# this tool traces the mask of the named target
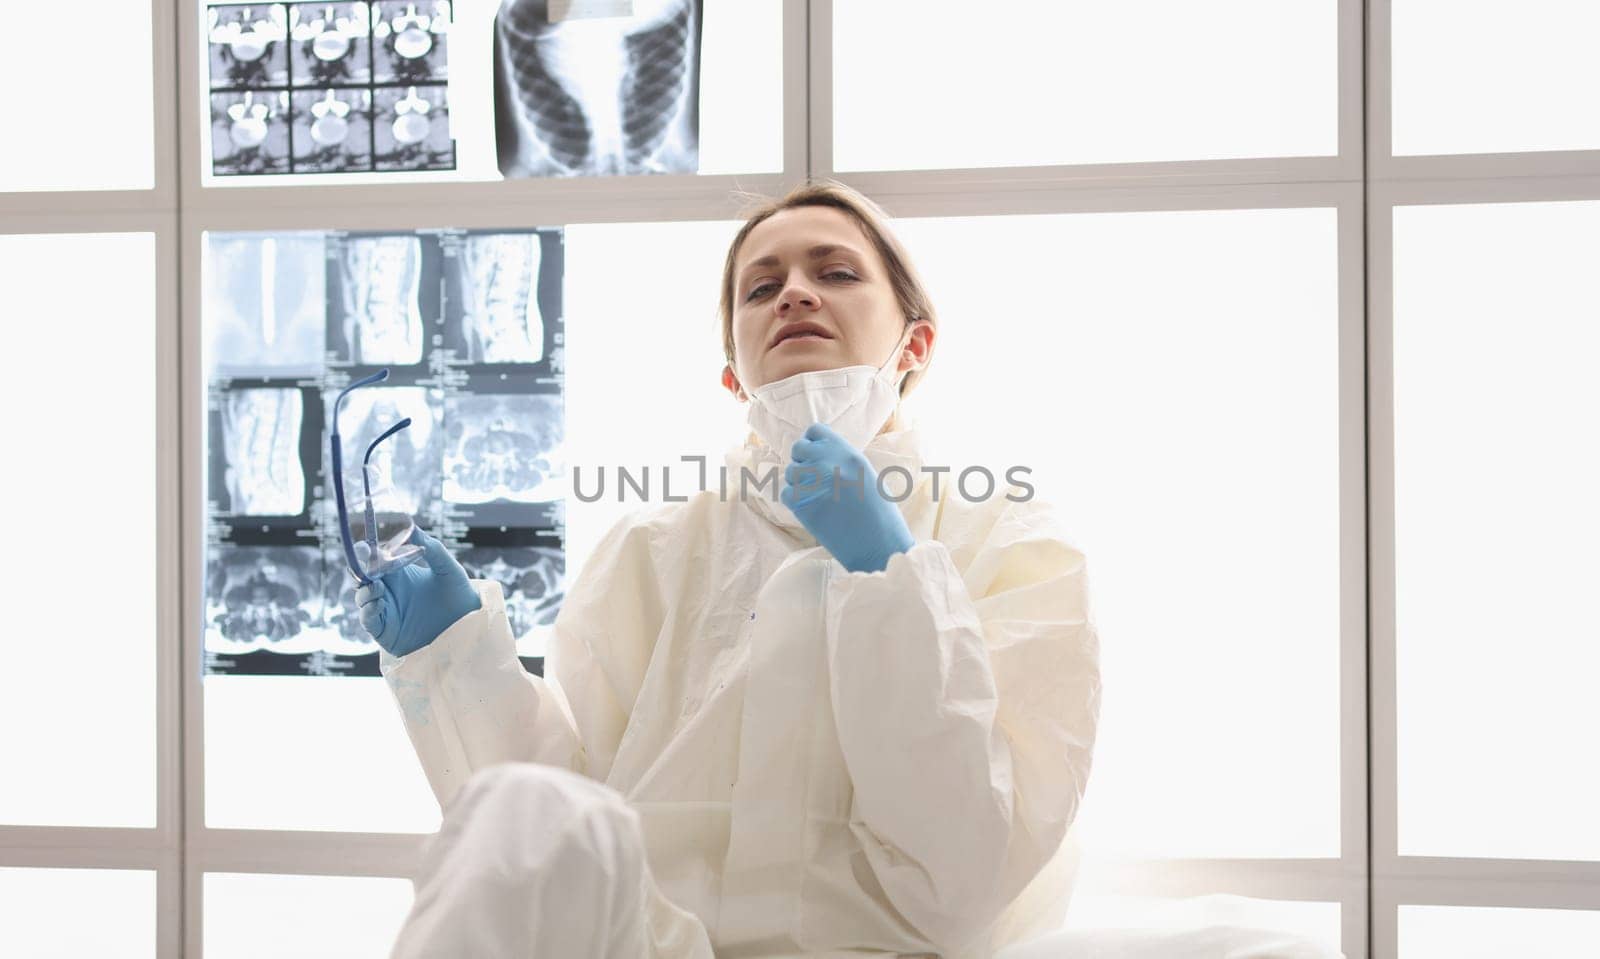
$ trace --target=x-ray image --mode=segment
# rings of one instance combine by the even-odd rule
[[[210,63],[212,171],[218,175],[455,169],[456,161],[445,84],[448,77],[447,42],[452,13],[448,0],[390,3],[346,0],[337,3],[313,2],[209,5],[206,10]]]
[[[363,655],[376,652],[378,646],[361,624],[355,592],[359,584],[350,570],[342,550],[330,548],[323,554],[323,599],[327,632],[326,648],[330,652],[343,655]]]
[[[296,90],[291,97],[294,115],[293,160],[295,172],[341,172],[370,170],[372,166],[371,107],[371,91],[364,88],[330,90]]]
[[[206,10],[209,45],[209,73],[211,89],[259,89],[287,86],[289,65],[287,53],[288,21],[285,5],[277,3],[211,5]]]
[[[220,423],[219,435],[213,438],[212,470],[221,469],[226,501],[215,504],[220,511],[236,516],[275,516],[298,515],[305,511],[307,502],[306,473],[301,457],[301,434],[306,413],[299,389],[244,389],[222,390],[217,398]]]
[[[455,349],[457,362],[484,363],[538,363],[544,359],[546,331],[540,305],[539,286],[542,262],[541,237],[539,233],[493,233],[449,238],[446,253],[447,284],[446,345]]]
[[[375,167],[379,170],[428,170],[453,169],[455,165],[455,145],[450,133],[449,111],[445,84],[408,86],[400,88],[378,88],[374,95],[374,127]]]
[[[443,497],[448,503],[475,504],[503,501],[524,504],[549,502],[564,498],[564,413],[560,394],[459,396],[446,399]]]
[[[207,234],[203,305],[207,340],[207,381],[217,376],[320,375],[323,363],[325,328],[324,240],[320,234],[211,234]]]
[[[321,644],[323,605],[321,550],[314,546],[281,546],[247,547],[223,545],[210,549],[206,572],[205,643],[207,652],[240,654],[263,648],[311,648]]]
[[[564,551],[558,548],[542,547],[496,547],[474,546],[457,552],[456,557],[471,578],[493,580],[501,584],[509,623],[514,636],[521,639],[536,628],[553,625],[566,590]]]
[[[425,345],[425,321],[437,315],[438,280],[424,284],[428,264],[424,252],[437,253],[437,240],[413,234],[352,236],[330,241],[332,256],[328,265],[328,348],[333,361],[366,365],[414,365],[422,362]],[[424,295],[432,298],[435,309],[425,311]]]
[[[215,93],[211,95],[213,171],[217,175],[289,173],[290,147],[290,105],[287,91],[244,91],[233,93]]]
[[[452,15],[451,4],[446,0],[379,0],[373,4],[373,39],[376,83],[412,83],[444,82],[448,76],[448,36]]]
[[[500,170],[506,177],[697,173],[699,165],[699,90],[703,0],[632,0],[632,16],[552,20],[550,0],[503,0],[495,21],[494,51],[496,128]]]
[[[371,464],[391,487],[387,497],[391,506],[417,517],[430,511],[437,494],[444,443],[442,430],[443,400],[436,392],[422,387],[370,388],[353,391],[345,400],[340,415],[346,497],[353,501],[362,495],[363,458],[369,445],[402,418],[411,417],[412,424],[381,443],[373,453]],[[325,406],[331,413],[336,392],[325,396]]]
[[[367,84],[372,80],[369,41],[371,7],[365,2],[293,3],[288,8],[291,62],[295,86],[329,86]]]
[[[566,590],[562,516],[566,492],[564,373],[557,359],[561,344],[562,230],[550,227],[499,231],[427,230],[402,233],[294,232],[206,233],[202,269],[202,335],[207,378],[204,669],[209,674],[300,676],[378,676],[377,646],[362,627],[336,519],[329,447],[335,397],[351,383],[388,367],[388,379],[353,390],[338,408],[344,484],[357,536],[365,476],[378,509],[394,524],[402,513],[441,539],[473,576],[501,582],[522,665],[536,673]],[[374,448],[369,472],[362,462],[371,443],[404,418],[412,422]]]

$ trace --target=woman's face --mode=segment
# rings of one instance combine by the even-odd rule
[[[733,317],[734,367],[724,370],[722,382],[737,398],[745,399],[747,392],[797,373],[859,365],[879,366],[888,360],[905,330],[905,322],[881,259],[856,223],[843,212],[826,206],[785,209],[761,222],[746,237],[734,261]],[[901,370],[918,364],[902,354]],[[914,349],[920,357],[923,335]]]

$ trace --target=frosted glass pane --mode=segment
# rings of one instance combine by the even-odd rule
[[[1392,146],[1394,155],[1419,155],[1600,149],[1600,57],[1595,57],[1595,38],[1600,35],[1600,5],[1588,0],[1522,0],[1510,5],[1494,0],[1401,0],[1392,4]]]
[[[705,0],[699,59],[698,138],[698,174],[711,175],[782,172],[783,156],[782,0]],[[497,154],[494,69],[494,18],[502,4],[496,0],[454,0],[454,19],[449,31],[448,125],[456,146],[456,169],[443,171],[306,173],[262,175],[212,175],[212,109],[209,91],[202,90],[200,102],[193,104],[201,129],[200,169],[203,186],[238,187],[323,183],[477,181],[502,179]],[[589,83],[616,81],[603,67],[620,55],[599,61],[581,56],[552,73],[563,88],[588,103]],[[209,59],[207,30],[201,28],[193,54],[203,66]],[[598,75],[571,73],[575,64],[583,64]],[[662,9],[659,3],[635,4],[637,11]],[[204,24],[204,6],[198,8],[199,23]],[[597,137],[606,133],[596,119]]]
[[[205,719],[206,825],[212,828],[311,830],[370,832],[433,832],[440,824],[439,809],[405,733],[394,700],[381,678],[350,676],[331,679],[272,676],[209,676],[204,677]]]
[[[1063,929],[1086,936],[1080,944],[1104,947],[1105,953],[1082,951],[1082,955],[1121,955],[1118,945],[1129,949],[1137,944],[1163,947],[1139,955],[1285,955],[1267,948],[1275,945],[1282,951],[1290,941],[1319,946],[1327,956],[1341,955],[1341,904],[1332,902],[1276,901],[1221,894],[1178,899],[1091,895],[1074,893]],[[1035,959],[1021,950],[1013,959]],[[1059,959],[1041,953],[1036,959]]]
[[[280,959],[286,955],[311,959],[386,959],[412,903],[412,887],[409,879],[326,876],[206,873],[203,886],[203,950],[209,959]]]
[[[684,456],[706,456],[709,488],[716,488],[716,473],[727,448],[744,441],[746,409],[721,386],[722,338],[716,310],[723,259],[739,224],[724,222],[683,222],[679,223],[576,225],[566,228],[568,454],[585,496],[594,496],[601,466],[608,474],[604,495],[590,504],[568,497],[566,544],[569,570],[578,570],[598,539],[621,515],[646,505],[630,490],[620,503],[616,470],[625,465],[637,477],[648,464],[652,473],[651,504],[664,504],[661,475],[668,466],[673,497],[702,489],[698,464],[682,462]]]
[[[1600,912],[1578,910],[1404,905],[1399,907],[1399,959],[1503,959],[1508,956],[1531,957],[1585,957],[1600,954]]]
[[[940,312],[941,331],[928,377],[908,404],[928,434],[929,463],[986,465],[998,476],[1014,465],[1029,466],[1039,497],[1053,503],[1089,558],[1105,688],[1094,772],[1079,819],[1085,849],[1160,857],[1329,857],[1339,855],[1339,687],[1336,211],[1329,208],[899,220],[898,226]]]
[[[1405,207],[1394,209],[1394,361],[1396,634],[1399,851],[1400,855],[1600,860],[1600,766],[1593,762],[1593,730],[1600,726],[1600,702],[1592,689],[1600,668],[1600,624],[1593,604],[1600,563],[1593,545],[1600,532],[1600,447],[1589,440],[1600,412],[1600,381],[1594,376],[1600,345],[1600,202]]]
[[[701,70],[699,174],[706,175],[783,172],[783,45],[782,0],[706,0]]]
[[[155,871],[2,867],[0,871],[0,955],[36,959],[77,959],[86,955],[138,959],[156,956],[157,893]]]
[[[835,168],[843,171],[1220,159],[1274,156],[1329,156],[1337,153],[1337,5],[1335,0],[1236,0],[1198,4],[1174,0],[1104,3],[1027,0],[980,4],[962,0],[880,0],[833,4]]]
[[[10,92],[6,99],[4,148],[0,150],[0,192],[76,190],[140,190],[154,187],[153,55],[151,5],[145,0],[75,0],[68,18],[57,22],[21,18],[13,23],[14,39],[0,59],[0,88]]]
[[[155,251],[153,234],[120,234],[0,235],[0,286],[6,296],[8,357],[33,359],[9,363],[0,383],[4,444],[17,465],[0,472],[0,501],[9,505],[5,537],[26,553],[13,560],[1,591],[9,618],[0,640],[6,665],[0,672],[0,727],[13,732],[0,738],[0,824],[151,827],[156,825],[155,330]],[[115,540],[115,575],[63,575],[63,571],[89,571],[84,561],[102,539]]]

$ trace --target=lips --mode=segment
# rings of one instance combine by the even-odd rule
[[[796,321],[780,327],[770,344],[769,348],[775,347],[789,338],[812,336],[824,339],[833,339],[832,335],[820,325],[807,321]]]

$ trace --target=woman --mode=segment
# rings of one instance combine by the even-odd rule
[[[1083,560],[1040,503],[1015,490],[971,503],[922,468],[915,431],[900,424],[898,402],[925,374],[937,334],[935,310],[875,204],[837,182],[807,185],[753,213],[728,250],[721,290],[726,389],[750,407],[751,438],[728,456],[730,491],[744,470],[754,477],[745,496],[714,490],[624,519],[602,539],[569,593],[557,622],[545,680],[527,675],[517,659],[497,583],[470,581],[434,538],[419,535],[429,562],[390,574],[360,595],[363,623],[384,648],[379,660],[445,818],[428,848],[395,956],[836,956],[901,955],[980,956],[1059,923],[1072,875],[1062,847],[1089,777],[1099,706],[1098,648]],[[778,501],[755,483],[772,470],[783,476]]]

